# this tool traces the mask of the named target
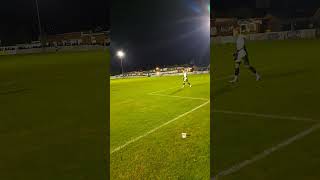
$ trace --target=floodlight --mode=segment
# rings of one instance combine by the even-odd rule
[[[118,50],[117,53],[118,58],[120,58],[121,66],[122,75],[124,78],[123,64],[123,58],[125,57],[125,53],[121,50]]]
[[[120,49],[117,53],[117,56],[122,59],[125,55],[125,53],[121,50]]]

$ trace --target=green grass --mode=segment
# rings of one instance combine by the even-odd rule
[[[108,80],[107,76],[109,63],[108,53],[103,51],[94,52],[60,53],[27,55],[5,56],[0,56],[0,140],[1,144],[0,153],[0,179],[13,180],[25,180],[46,179],[50,180],[107,179],[106,168],[107,125],[106,121],[107,97],[106,91]]]
[[[213,131],[214,162],[213,171],[217,174],[262,152],[278,144],[315,125],[320,118],[318,105],[320,87],[317,83],[319,64],[318,51],[320,44],[319,40],[301,40],[299,41],[272,41],[250,42],[248,47],[251,62],[262,75],[262,81],[256,82],[247,70],[242,67],[240,81],[237,85],[230,85],[225,77],[233,74],[232,45],[212,46],[212,67],[215,71],[212,84],[215,111],[223,110],[239,112],[313,118],[316,122],[229,114],[213,112],[214,127],[210,131],[209,104],[190,113],[111,154],[111,179],[209,179],[209,133]],[[109,99],[105,91],[108,83],[108,52],[95,52],[59,53],[30,55],[0,56],[0,139],[1,143],[0,154],[0,178],[12,180],[29,179],[106,179],[107,116],[106,111]],[[201,99],[180,98],[176,96],[209,99],[209,75],[194,75],[189,78],[194,87],[179,89],[166,89],[180,86],[182,78],[177,76],[169,77],[111,80],[110,98],[111,110],[111,151],[131,140],[148,132],[204,103]],[[320,137],[320,129],[229,175],[218,178],[239,180],[258,179],[291,179],[318,180],[320,176],[318,169],[320,162],[320,149],[317,145]],[[181,139],[181,132],[186,132],[191,135],[186,139]],[[150,95],[149,92],[166,90],[158,93],[165,96]]]
[[[210,91],[209,74],[203,75],[191,75],[189,79],[193,85],[192,89],[187,86],[181,90],[182,76],[125,79],[111,80],[110,88],[111,122],[111,151],[131,140],[137,137],[144,136],[140,139],[129,144],[123,148],[111,154],[111,179],[209,179],[210,175],[209,161],[210,157],[210,151],[209,147],[210,143],[210,103],[160,128],[153,132],[146,135],[146,133],[179,116],[207,102],[210,97]],[[190,136],[186,139],[181,138],[181,132],[187,132]],[[163,91],[156,93],[165,96],[151,95],[149,94],[156,91]],[[199,99],[178,98],[184,97],[203,98]]]
[[[247,115],[226,114],[217,112],[213,113],[214,128],[210,131],[214,133],[213,141],[215,146],[213,174],[217,174],[251,158],[276,145],[314,126],[320,118],[320,114],[318,104],[320,87],[317,81],[320,62],[318,56],[320,40],[298,40],[294,41],[271,41],[249,42],[247,46],[251,63],[262,74],[262,81],[256,82],[254,77],[242,66],[240,72],[240,83],[231,86],[225,77],[233,74],[233,66],[232,53],[234,49],[234,45],[212,45],[212,66],[215,70],[212,93],[215,111],[224,110],[228,111],[296,117],[313,118],[315,122],[293,120],[277,118],[259,117]],[[270,154],[264,158],[257,160],[233,173],[225,176],[220,176],[219,179],[229,179],[246,180],[251,179],[268,180],[272,179],[309,180],[315,180],[320,178],[319,166],[320,162],[320,149],[318,145],[320,134],[320,129]]]

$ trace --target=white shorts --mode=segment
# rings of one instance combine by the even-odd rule
[[[245,50],[243,49],[239,51],[238,54],[236,61],[236,62],[240,62],[247,54]]]

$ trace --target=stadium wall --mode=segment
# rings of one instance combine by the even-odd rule
[[[169,76],[183,76],[183,73],[179,73],[176,71],[174,72],[163,72],[156,74],[158,73],[150,73],[150,76],[149,77],[154,77]],[[110,79],[121,79],[126,78],[124,79],[135,78],[147,77],[149,76],[146,73],[145,75],[135,76],[124,76],[124,77],[121,75],[111,76]],[[191,72],[188,74],[208,74],[211,72],[207,70],[205,71],[197,71]]]
[[[109,49],[108,48],[108,46],[94,45],[82,45],[80,46],[62,46],[57,48],[55,47],[36,48],[24,49],[20,49],[16,46],[12,47],[1,47],[0,50],[0,55],[6,55],[25,54],[34,54],[48,52],[46,53],[53,52],[70,52],[75,51],[73,52],[82,51],[101,50]]]
[[[312,39],[317,38],[317,30],[315,29],[308,29],[304,30],[290,31],[276,32],[258,33],[254,34],[250,34],[246,35],[246,38],[251,41],[268,40],[278,40],[297,39]],[[235,41],[235,37],[233,36],[220,36],[218,37],[213,37],[212,39],[213,43],[220,44],[234,43]]]
[[[10,46],[6,47],[0,47],[0,55],[13,55],[17,53],[17,46]]]

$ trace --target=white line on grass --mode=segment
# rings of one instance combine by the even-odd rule
[[[174,87],[162,90],[149,93],[150,94],[152,94],[150,95],[154,94],[167,91],[173,89],[181,88],[179,87],[181,86],[177,87],[178,86]]]
[[[248,116],[260,117],[264,118],[277,119],[282,119],[289,120],[302,121],[319,122],[319,121],[310,118],[298,117],[281,116],[278,115],[266,114],[251,113],[245,112],[238,112],[222,110],[214,110],[215,113],[219,113],[235,115]]]
[[[320,128],[320,124],[316,124],[310,128],[301,132],[294,136],[284,141],[277,145],[265,150],[259,154],[256,155],[251,158],[233,166],[232,167],[221,172],[217,174],[218,175],[214,178],[216,179],[219,177],[226,176],[234,173],[251,164],[264,158],[268,156],[274,152],[291,144],[299,140],[312,133]]]
[[[150,95],[157,96],[168,97],[177,98],[186,99],[199,100],[208,101],[208,99],[202,98],[191,97],[183,96],[176,96],[172,95],[158,94],[148,94]]]
[[[159,126],[149,131],[142,135],[130,140],[124,144],[112,150],[111,153],[112,154],[116,152],[133,143],[147,136],[152,133],[169,124],[189,114],[201,108],[209,103],[211,101],[206,101],[206,102],[196,107],[191,110],[180,115],[174,118]]]

